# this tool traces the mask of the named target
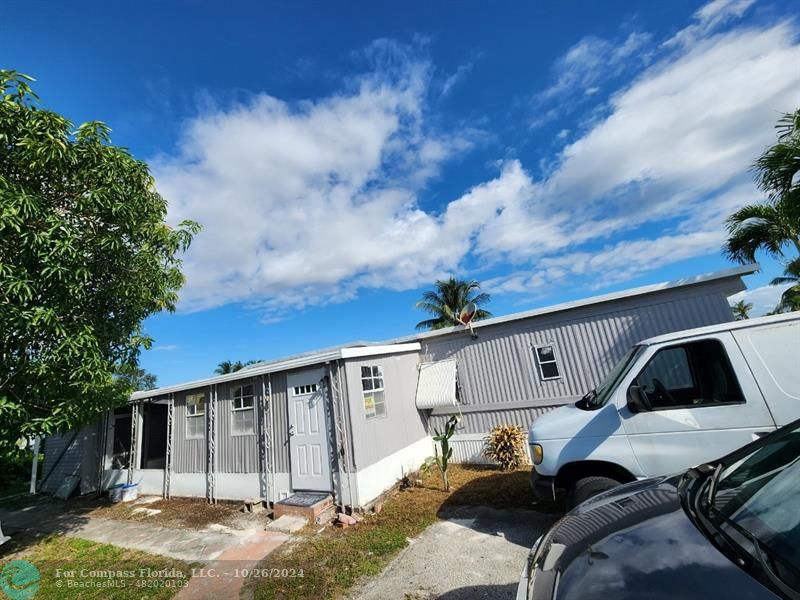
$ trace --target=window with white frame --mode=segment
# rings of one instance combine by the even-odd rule
[[[534,347],[539,372],[542,380],[549,380],[561,378],[560,370],[557,359],[555,345],[551,343],[550,344],[540,345]]]
[[[314,394],[317,390],[317,384],[307,384],[309,385],[293,386],[293,395],[296,396]]]
[[[186,439],[192,439],[203,438],[205,426],[205,394],[201,393],[199,394],[190,394],[186,396],[186,414],[187,418],[186,425]]]
[[[368,419],[386,415],[385,395],[383,371],[381,366],[361,366],[361,379],[365,414]]]
[[[254,388],[252,384],[234,386],[232,400],[232,419],[231,424],[232,434],[237,435],[255,434]]]

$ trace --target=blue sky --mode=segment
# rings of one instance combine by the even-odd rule
[[[141,362],[165,384],[206,376],[224,359],[265,359],[354,340],[377,340],[409,333],[423,316],[413,305],[428,283],[451,273],[480,280],[493,296],[490,308],[496,315],[730,267],[720,253],[724,217],[742,204],[760,200],[747,167],[774,136],[772,127],[780,113],[800,106],[800,28],[789,1],[718,0],[670,2],[261,3],[145,2],[133,3],[4,3],[0,9],[3,65],[34,75],[44,105],[78,122],[98,118],[113,127],[113,140],[151,164],[160,191],[170,203],[170,221],[193,218],[205,227],[184,259],[187,282],[177,314],[153,316],[145,326],[156,342]],[[772,307],[777,293],[765,285],[780,268],[765,258],[762,273],[746,279],[758,313]]]

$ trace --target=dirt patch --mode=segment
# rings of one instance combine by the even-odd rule
[[[238,502],[220,502],[216,504],[209,504],[205,499],[181,498],[172,498],[143,503],[130,502],[113,504],[104,499],[77,499],[76,502],[85,503],[90,516],[109,519],[144,522],[168,526],[196,529],[205,529],[213,525],[220,526],[234,530],[245,530],[264,525],[266,521],[264,514],[240,513],[242,504]],[[135,509],[143,506],[151,510],[159,510],[158,514],[151,514],[141,511],[134,512]]]

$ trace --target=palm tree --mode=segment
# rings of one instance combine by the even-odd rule
[[[416,303],[415,307],[434,316],[434,318],[421,321],[416,326],[417,331],[428,329],[435,330],[460,324],[458,316],[462,308],[471,301],[478,307],[487,304],[490,300],[490,294],[479,292],[480,284],[474,280],[459,280],[452,276],[447,280],[437,280],[434,285],[434,290],[423,293],[421,300]],[[492,316],[490,312],[479,307],[473,320],[485,319]]]
[[[757,250],[762,250],[774,258],[783,259],[785,246],[792,244],[800,254],[800,189],[794,194],[790,194],[775,201],[768,201],[762,204],[754,204],[745,206],[733,213],[726,221],[729,237],[724,247],[725,254],[733,260],[744,264],[754,262]]]
[[[800,182],[796,180],[800,169],[800,109],[792,113],[786,114],[779,121],[777,127],[779,133],[777,143],[767,149],[756,161],[753,167],[758,188],[769,197],[766,203],[743,206],[726,220],[729,238],[724,247],[725,253],[733,260],[743,263],[754,262],[756,251],[761,250],[778,259],[783,259],[785,246],[792,245],[800,254]]]
[[[744,320],[749,318],[749,313],[752,309],[753,305],[743,300],[740,300],[731,306],[733,314],[735,320]]]
[[[774,278],[771,282],[772,285],[780,285],[788,283],[794,284],[783,292],[780,300],[773,313],[776,314],[800,310],[800,256],[786,264],[783,276]]]
[[[215,370],[215,374],[227,374],[232,373],[238,371],[247,366],[260,362],[259,360],[250,360],[246,362],[225,360],[225,361],[220,362]]]
[[[792,246],[800,254],[800,111],[786,114],[777,122],[778,138],[776,144],[770,147],[756,160],[754,167],[758,188],[769,197],[765,203],[745,206],[734,213],[726,221],[729,237],[723,251],[733,260],[744,263],[753,262],[757,251],[761,250],[784,263],[784,275],[773,279],[771,285],[794,284],[783,293],[780,301],[773,313],[777,313],[800,310],[800,256],[790,259],[786,258],[784,253],[787,246]]]

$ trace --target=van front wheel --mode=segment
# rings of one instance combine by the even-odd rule
[[[579,479],[572,484],[569,489],[566,498],[566,509],[570,510],[584,501],[600,493],[622,484],[621,482],[609,477],[601,476],[590,476]]]

